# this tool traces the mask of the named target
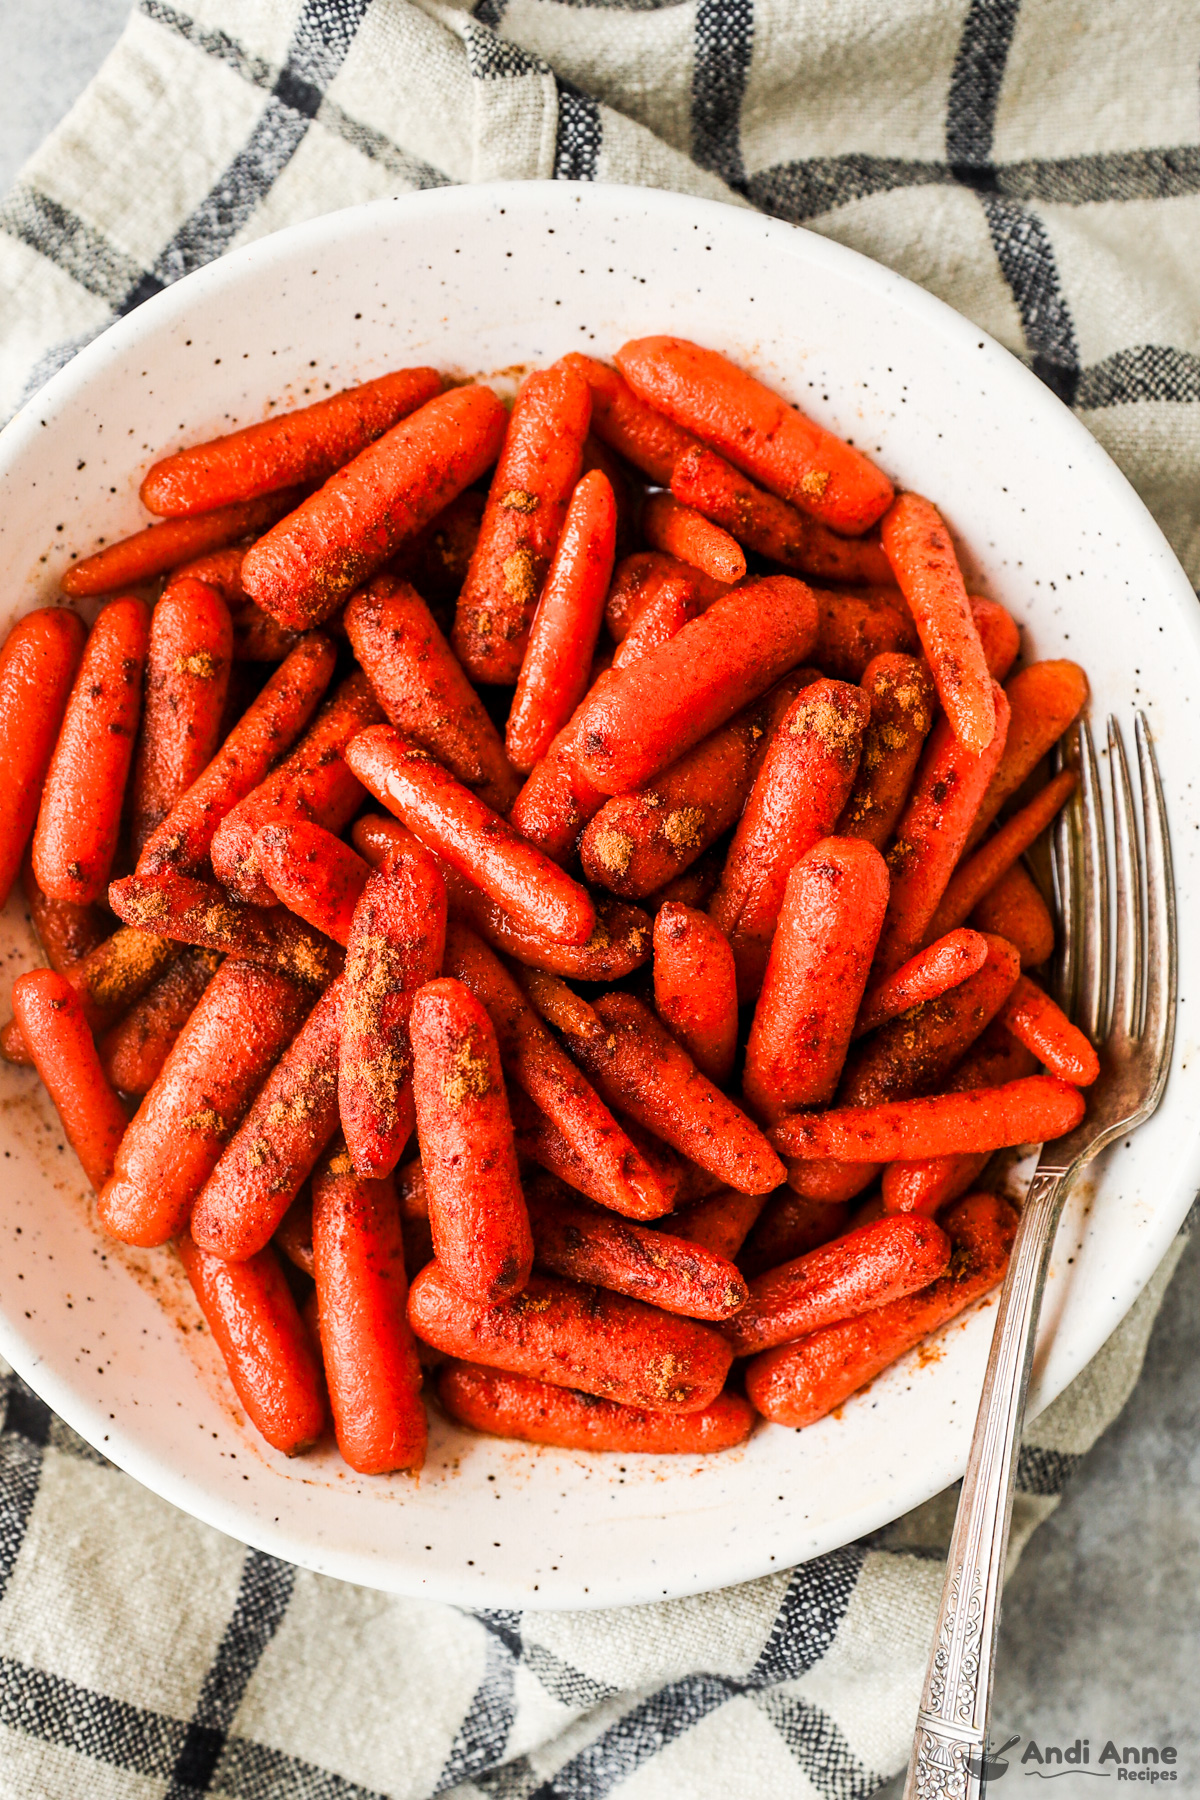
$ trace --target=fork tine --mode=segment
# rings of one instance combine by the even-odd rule
[[[1082,922],[1080,913],[1082,845],[1082,816],[1080,796],[1077,789],[1054,823],[1051,836],[1053,894],[1055,903],[1056,943],[1052,983],[1054,998],[1068,1017],[1075,1018],[1078,977],[1079,946],[1082,938]],[[1055,773],[1070,767],[1079,768],[1078,731],[1076,727],[1067,739],[1061,740],[1055,751]]]
[[[1139,765],[1146,853],[1145,872],[1147,934],[1145,1023],[1143,1029],[1143,1049],[1148,1059],[1153,1059],[1154,1090],[1152,1104],[1156,1104],[1166,1078],[1173,1043],[1177,972],[1177,938],[1175,896],[1170,845],[1164,798],[1155,753],[1144,714],[1139,711],[1134,722]]]
[[[1080,932],[1077,1024],[1093,1042],[1098,1042],[1107,1034],[1109,1014],[1110,921],[1108,843],[1097,761],[1090,728],[1084,721],[1079,728],[1082,847]]]
[[[1142,923],[1140,859],[1138,855],[1137,825],[1123,740],[1115,717],[1110,716],[1107,723],[1110,777],[1112,785],[1115,881],[1115,950],[1111,1032],[1114,1038],[1134,1038],[1140,1034],[1144,943]]]

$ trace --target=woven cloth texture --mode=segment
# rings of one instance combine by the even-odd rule
[[[748,205],[849,243],[928,287],[1028,361],[1109,449],[1156,514],[1194,581],[1200,576],[1200,92],[1200,11],[1155,0],[897,0],[883,8],[846,0],[483,0],[473,9],[425,0],[142,0],[98,76],[0,204],[0,414],[9,414],[83,344],[146,297],[236,245],[347,204],[449,183],[546,178],[646,184]],[[240,1800],[421,1800],[438,1792],[503,1800],[862,1800],[904,1762],[941,1584],[953,1491],[873,1536],[795,1569],[694,1599],[588,1613],[477,1612],[385,1596],[306,1573],[219,1535],[155,1499],[86,1446],[10,1373],[0,1388],[0,1797],[4,1800],[183,1800],[200,1793]],[[1073,1466],[1129,1398],[1178,1245],[1099,1356],[1027,1433],[1018,1476],[1012,1559],[1053,1506]]]

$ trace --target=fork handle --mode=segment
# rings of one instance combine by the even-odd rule
[[[983,1792],[982,1770],[1016,1466],[1038,1321],[1051,1250],[1069,1179],[1062,1171],[1038,1171],[1030,1185],[999,1300],[991,1350],[948,1557],[946,1575],[904,1792],[904,1800],[976,1800]]]

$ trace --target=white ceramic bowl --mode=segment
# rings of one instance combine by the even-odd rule
[[[74,359],[0,436],[0,533],[12,615],[51,598],[67,558],[143,524],[135,489],[150,458],[263,415],[268,398],[287,406],[411,361],[486,375],[547,361],[572,348],[607,356],[628,337],[670,330],[727,351],[938,503],[960,540],[972,579],[1022,620],[1030,654],[1077,658],[1091,675],[1094,716],[1145,708],[1155,735],[1169,805],[1182,925],[1176,1065],[1159,1115],[1097,1165],[1070,1202],[1052,1267],[1031,1404],[1043,1408],[1087,1362],[1132,1304],[1185,1215],[1200,1178],[1200,1124],[1190,1075],[1200,983],[1190,922],[1200,902],[1200,795],[1193,784],[1194,696],[1200,692],[1200,614],[1190,587],[1141,501],[1086,431],[1022,365],[936,299],[848,249],[744,210],[642,190],[558,183],[445,189],[341,212],[252,244],[153,298]],[[242,1419],[170,1252],[130,1253],[96,1236],[80,1173],[31,1074],[0,1074],[0,1352],[84,1438],[163,1497],[236,1537],[308,1567],[377,1587],[475,1605],[594,1606],[680,1595],[777,1570],[853,1539],[937,1492],[962,1472],[993,1316],[986,1304],[829,1419],[801,1433],[762,1425],[745,1449],[706,1459],[570,1454],[493,1441],[434,1423],[429,1463],[421,1478],[358,1479],[329,1451],[290,1463],[268,1450]],[[5,967],[14,974],[36,957],[18,900],[3,919]]]

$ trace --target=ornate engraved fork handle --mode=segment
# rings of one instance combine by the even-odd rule
[[[982,1766],[1016,1465],[1039,1314],[1051,1251],[1070,1171],[1040,1168],[1030,1186],[998,1305],[992,1345],[975,1430],[948,1557],[947,1574],[905,1788],[905,1800],[973,1800],[983,1792]]]

